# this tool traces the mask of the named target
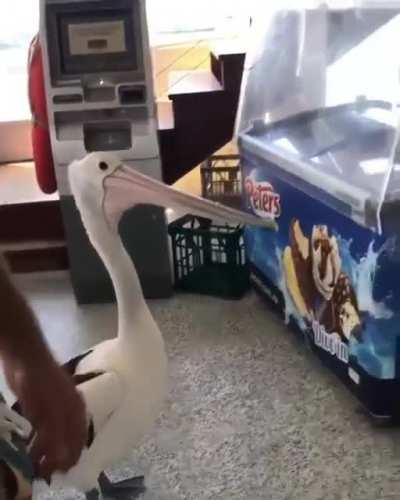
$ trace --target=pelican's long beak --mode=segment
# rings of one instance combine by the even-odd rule
[[[188,194],[171,187],[138,172],[131,167],[120,166],[104,180],[105,193],[104,198],[104,211],[107,221],[111,228],[116,230],[123,213],[127,210],[137,205],[154,205],[173,209],[181,213],[186,213],[210,219],[218,223],[224,223],[243,224],[259,226],[275,230],[277,229],[276,223],[271,219],[262,219],[253,215],[213,202],[209,200]]]

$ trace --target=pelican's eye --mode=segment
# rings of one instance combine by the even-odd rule
[[[108,170],[109,167],[107,163],[103,161],[99,163],[99,166],[100,170],[104,171]]]

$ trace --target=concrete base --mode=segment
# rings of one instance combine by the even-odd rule
[[[172,295],[172,280],[167,235],[167,229],[164,210],[158,207],[148,206],[139,206],[125,214],[120,225],[120,234],[125,247],[135,263],[146,298],[165,298]],[[70,264],[71,277],[74,290],[78,303],[83,304],[112,302],[115,298],[113,288],[108,273],[99,257],[89,241],[76,206],[72,197],[62,197],[61,206],[66,232]]]

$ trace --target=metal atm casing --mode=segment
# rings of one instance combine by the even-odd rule
[[[41,22],[40,31],[45,77],[51,143],[68,245],[72,282],[79,303],[105,302],[113,299],[113,289],[107,272],[88,240],[72,196],[68,181],[68,166],[73,160],[82,158],[88,153],[95,151],[113,151],[127,164],[147,175],[161,180],[162,175],[157,133],[158,129],[145,5],[145,0],[41,0]],[[134,260],[141,280],[145,295],[150,298],[166,297],[173,293],[164,210],[151,206],[140,206],[124,215],[120,228],[121,237],[128,252]]]

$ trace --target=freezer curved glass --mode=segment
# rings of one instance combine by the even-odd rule
[[[252,47],[247,56],[237,124],[237,131],[241,145],[250,152],[262,157],[276,167],[276,172],[288,182],[301,187],[307,193],[357,222],[378,232],[382,232],[384,224],[396,224],[395,218],[389,215],[400,196],[400,184],[399,169],[395,167],[399,117],[398,104],[400,55],[394,50],[400,37],[400,5],[396,2],[357,2],[356,7],[347,2],[345,8],[340,8],[333,6],[271,10],[255,15]],[[386,213],[385,223],[381,218]]]

